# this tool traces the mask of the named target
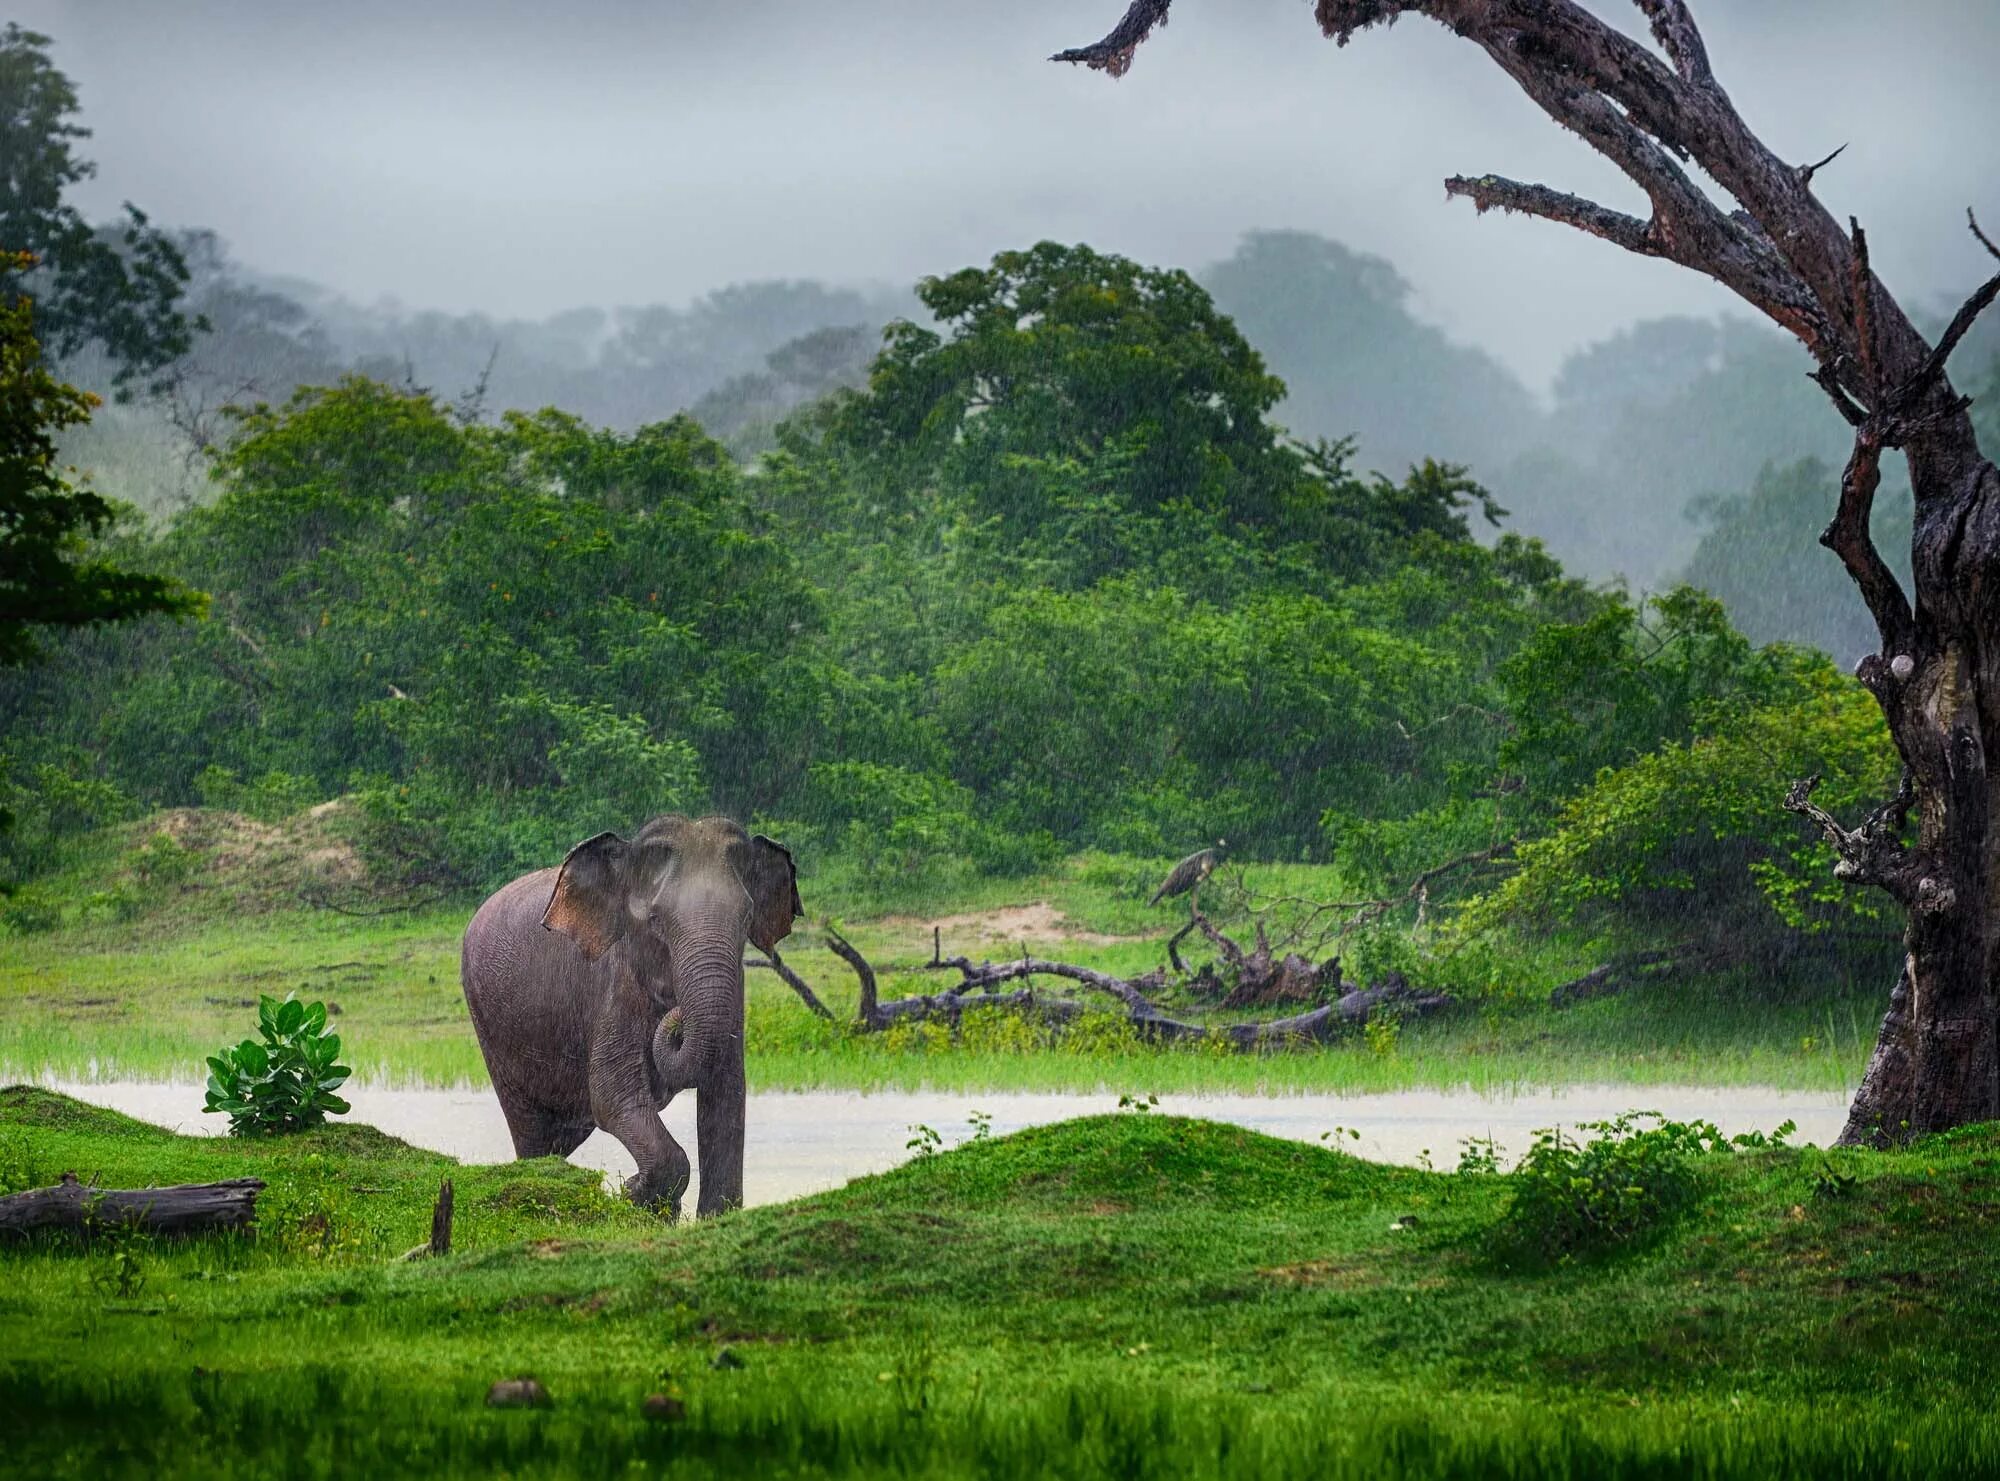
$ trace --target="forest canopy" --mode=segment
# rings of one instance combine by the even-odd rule
[[[1871,798],[1888,768],[1886,742],[1824,657],[1742,638],[1715,600],[1688,588],[1643,602],[1570,576],[1462,466],[1421,460],[1397,478],[1355,470],[1349,443],[1295,440],[1274,418],[1287,387],[1194,278],[1081,247],[1045,243],[918,285],[927,320],[893,323],[860,384],[810,401],[777,424],[769,453],[742,462],[689,415],[617,431],[556,410],[495,416],[420,388],[356,376],[233,413],[208,462],[212,493],[169,520],[106,534],[104,550],[129,567],[209,593],[207,616],[67,634],[0,701],[16,882],[79,829],[151,808],[208,803],[278,811],[350,795],[386,868],[449,888],[483,888],[553,859],[579,837],[665,809],[722,809],[782,830],[795,847],[890,877],[918,870],[1020,871],[1081,849],[1157,855],[1225,835],[1240,858],[1336,860],[1357,880],[1393,882],[1467,850],[1495,855],[1463,888],[1528,917],[1654,932],[1680,930],[1699,893],[1704,918],[1775,939],[1826,929],[1861,907],[1818,884],[1817,856],[1776,802],[1791,776],[1825,772],[1829,802]]]

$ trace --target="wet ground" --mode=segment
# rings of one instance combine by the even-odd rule
[[[1409,1091],[1361,1096],[1161,1096],[1157,1110],[1239,1124],[1272,1135],[1317,1143],[1326,1132],[1345,1150],[1373,1160],[1452,1167],[1464,1139],[1491,1136],[1511,1162],[1543,1127],[1599,1119],[1630,1109],[1656,1110],[1676,1119],[1712,1120],[1726,1133],[1772,1129],[1787,1118],[1797,1123],[1795,1141],[1826,1145],[1838,1136],[1846,1100],[1836,1093],[1733,1088],[1610,1085],[1569,1087],[1492,1097],[1473,1092]],[[1062,1119],[1117,1110],[1118,1094],[977,1094],[813,1092],[752,1094],[744,1191],[749,1204],[780,1202],[891,1168],[912,1155],[909,1143],[927,1126],[948,1148],[974,1135],[974,1114],[984,1113],[996,1135]],[[490,1090],[393,1090],[363,1086],[348,1090],[353,1119],[419,1146],[472,1163],[509,1161],[513,1150],[496,1100]],[[203,1087],[185,1083],[53,1081],[50,1088],[188,1134],[220,1134],[227,1118],[202,1114]],[[570,1160],[623,1177],[634,1167],[620,1143],[597,1131]],[[694,1099],[681,1097],[665,1113],[669,1129],[694,1155]]]

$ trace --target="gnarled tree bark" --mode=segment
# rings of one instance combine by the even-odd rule
[[[1817,165],[1784,162],[1746,124],[1719,83],[1686,0],[1633,0],[1648,22],[1654,46],[1614,28],[1573,0],[1314,0],[1320,30],[1339,44],[1408,13],[1428,18],[1482,49],[1546,114],[1618,167],[1647,197],[1645,218],[1550,188],[1493,175],[1451,177],[1446,195],[1558,222],[1712,277],[1799,339],[1819,365],[1814,377],[1856,433],[1835,519],[1819,537],[1842,561],[1877,623],[1882,647],[1856,674],[1878,701],[1908,772],[1905,791],[1852,832],[1809,804],[1809,789],[1794,788],[1787,805],[1814,821],[1838,852],[1840,877],[1885,889],[1906,910],[1906,962],[1842,1140],[1884,1143],[2000,1115],[2000,804],[1991,757],[2000,746],[2000,471],[1982,454],[1946,361],[1978,314],[2000,295],[2000,274],[1969,298],[1933,346],[1872,273],[1860,225],[1842,227],[1811,192]],[[1905,455],[1913,493],[1913,593],[1906,594],[1870,538],[1869,518],[1884,451]],[[1118,74],[1168,13],[1172,0],[1136,0],[1105,40],[1058,56]],[[1697,168],[1733,200],[1728,210],[1694,180]],[[1973,221],[1979,245],[2000,256]],[[1913,813],[1915,838],[1901,837]]]

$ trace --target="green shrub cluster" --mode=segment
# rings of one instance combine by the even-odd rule
[[[1510,1176],[1512,1195],[1501,1219],[1487,1235],[1492,1253],[1510,1266],[1532,1268],[1557,1265],[1642,1244],[1666,1231],[1697,1202],[1703,1188],[1702,1158],[1758,1147],[1781,1145],[1795,1128],[1787,1121],[1770,1136],[1753,1132],[1728,1139],[1711,1122],[1674,1122],[1652,1112],[1628,1112],[1607,1120],[1582,1122],[1567,1136],[1560,1127],[1543,1130]],[[1497,1170],[1491,1145],[1470,1144],[1460,1171],[1475,1174]]]

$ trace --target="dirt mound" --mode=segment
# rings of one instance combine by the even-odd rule
[[[1062,913],[1046,901],[926,919],[912,916],[895,916],[880,922],[890,929],[920,931],[926,936],[937,929],[947,942],[971,940],[978,942],[1068,941],[1099,945],[1112,945],[1146,938],[1099,933],[1073,926]]]
[[[156,814],[133,826],[125,865],[134,873],[197,892],[218,893],[250,905],[296,903],[301,896],[346,899],[369,893],[373,874],[364,858],[339,827],[340,809],[324,805],[281,822],[266,822],[238,812],[211,808],[178,808]]]

